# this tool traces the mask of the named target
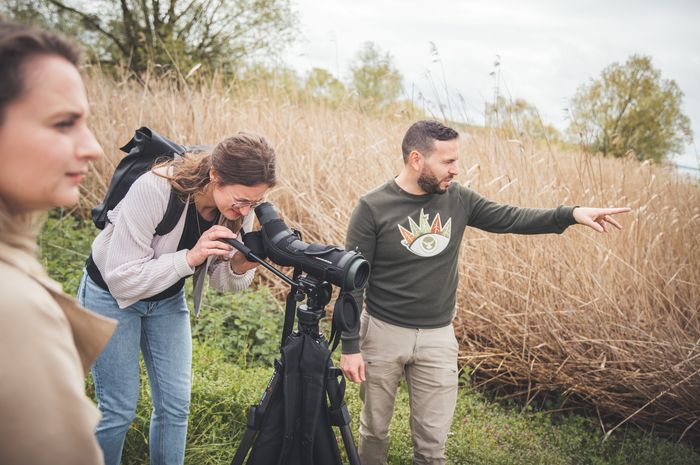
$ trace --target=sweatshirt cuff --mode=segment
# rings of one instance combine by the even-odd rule
[[[234,279],[240,280],[245,279],[255,273],[255,269],[250,269],[241,274],[236,273],[232,268],[229,261],[222,261],[221,266],[225,266],[227,270],[227,274]]]
[[[187,262],[186,255],[189,249],[184,249],[174,253],[173,260],[175,269],[178,277],[182,278],[190,276],[194,273],[194,268],[189,266]]]
[[[555,215],[555,220],[562,230],[562,232],[567,228],[572,225],[576,224],[573,214],[573,210],[579,206],[564,206],[562,205],[557,208]]]
[[[353,354],[360,353],[359,342],[359,335],[355,335],[357,336],[341,337],[342,347],[342,354]]]

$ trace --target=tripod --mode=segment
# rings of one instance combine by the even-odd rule
[[[295,270],[293,281],[283,274],[285,280],[294,284],[287,297],[285,323],[281,346],[281,360],[275,360],[273,374],[258,404],[251,407],[248,414],[247,429],[231,465],[242,465],[251,450],[245,465],[315,465],[342,464],[338,443],[332,427],[338,426],[350,465],[360,464],[349,423],[349,413],[343,399],[345,390],[345,379],[340,369],[333,366],[327,340],[319,329],[319,321],[325,314],[325,307],[331,299],[332,284],[309,276],[300,277],[300,272]],[[291,334],[295,313],[298,320],[298,330]],[[296,304],[307,298],[307,304],[296,308]]]

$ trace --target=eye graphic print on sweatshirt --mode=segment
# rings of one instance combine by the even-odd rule
[[[441,221],[440,214],[437,212],[431,224],[429,221],[429,215],[424,213],[421,208],[418,224],[410,217],[408,217],[410,231],[399,224],[397,226],[403,238],[401,244],[414,254],[423,257],[431,257],[443,252],[449,243],[451,230],[451,218],[443,225]]]

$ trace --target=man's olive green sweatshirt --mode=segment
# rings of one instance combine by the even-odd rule
[[[412,328],[436,328],[448,325],[454,316],[458,278],[458,258],[464,230],[468,226],[495,233],[533,234],[560,233],[575,222],[573,215],[574,207],[562,206],[552,209],[523,208],[496,203],[457,183],[452,183],[445,193],[416,195],[403,191],[393,179],[362,197],[352,214],[346,238],[346,250],[360,250],[371,266],[370,279],[365,291],[353,293],[360,304],[374,317],[398,326]],[[343,353],[359,353],[359,334],[343,333]]]

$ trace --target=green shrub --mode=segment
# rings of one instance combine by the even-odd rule
[[[279,353],[279,347],[282,330],[284,314],[278,303],[267,288],[262,286],[257,289],[231,293],[223,293],[210,289],[203,301],[200,317],[193,321],[193,336],[197,339],[219,348],[225,354],[226,359],[242,366],[270,366]]]

